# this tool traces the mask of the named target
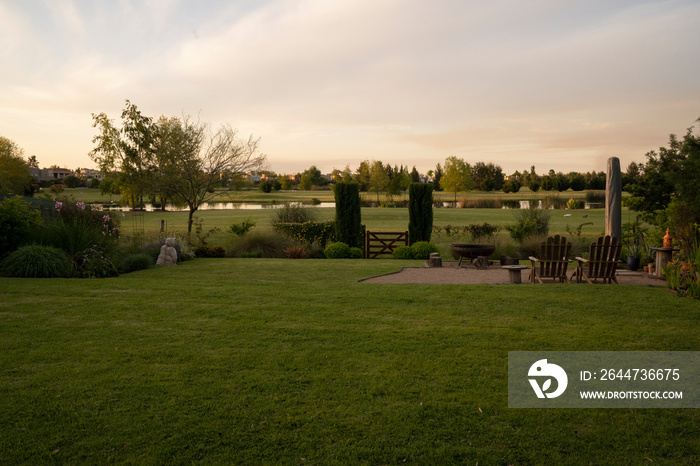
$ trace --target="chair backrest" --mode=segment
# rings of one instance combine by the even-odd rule
[[[603,237],[599,237],[596,242],[591,244],[588,266],[588,277],[593,278],[614,278],[621,251],[621,243],[614,237],[608,235]]]
[[[550,277],[561,278],[565,277],[569,261],[569,256],[571,248],[571,243],[567,241],[565,237],[557,235],[554,237],[549,237],[546,242],[541,242],[540,263],[539,275],[542,277]]]

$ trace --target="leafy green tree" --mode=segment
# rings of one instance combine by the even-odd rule
[[[366,160],[361,162],[353,176],[353,180],[359,183],[360,187],[360,191],[364,192],[368,191],[370,183],[370,162]]]
[[[153,165],[153,149],[154,123],[152,118],[143,116],[136,106],[127,100],[121,115],[122,127],[118,129],[105,113],[92,114],[93,122],[93,127],[98,129],[98,135],[93,138],[94,148],[89,154],[92,160],[97,163],[103,173],[109,173],[115,171],[119,173],[119,185],[123,195],[132,207],[143,204],[143,196],[148,193],[152,182],[150,170]]]
[[[74,175],[68,175],[63,179],[63,183],[66,187],[71,188],[76,188],[85,184],[84,180]]]
[[[288,175],[283,175],[280,180],[280,189],[285,190],[291,190],[293,186],[293,182],[292,181]]]
[[[514,178],[505,182],[503,185],[502,190],[505,193],[516,193],[520,190],[521,186],[521,184],[518,180]]]
[[[384,192],[387,190],[389,183],[389,177],[386,169],[381,161],[373,161],[370,168],[369,187],[369,192],[375,192],[377,197],[377,202],[379,202],[379,193]]]
[[[658,151],[651,151],[646,154],[647,162],[639,166],[641,174],[636,182],[627,186],[633,196],[630,202],[630,207],[634,210],[644,213],[647,220],[651,220],[654,213],[668,208],[675,201],[675,212],[685,212],[676,219],[676,224],[700,222],[700,160],[700,136],[691,126],[681,140],[671,133],[669,137],[668,147],[660,147]]]
[[[505,178],[501,167],[492,163],[477,162],[472,168],[472,178],[474,183],[474,187],[479,190],[488,192],[494,190],[498,190],[502,189]]]
[[[472,189],[474,185],[471,176],[471,167],[463,159],[451,156],[446,159],[444,167],[444,175],[441,177],[440,182],[442,188],[455,194],[455,203],[457,192],[468,191]]]
[[[555,188],[555,184],[551,176],[547,175],[541,177],[541,189],[545,191],[550,191]]]
[[[585,178],[582,174],[578,173],[570,173],[570,186],[573,191],[583,191],[586,187],[586,182]]]
[[[327,184],[327,181],[322,175],[315,165],[313,165],[302,173],[299,188],[301,190],[310,190],[314,186],[323,186]]]
[[[32,195],[32,186],[33,179],[30,173],[28,164],[23,158],[23,151],[12,141],[7,138],[0,136],[0,193],[6,193],[22,195]]]

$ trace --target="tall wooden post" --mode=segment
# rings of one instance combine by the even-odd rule
[[[621,226],[622,212],[621,214],[622,207],[621,196],[622,194],[620,160],[616,157],[612,157],[608,159],[607,168],[606,188],[605,199],[605,234],[615,237],[619,242],[622,238],[622,230]]]

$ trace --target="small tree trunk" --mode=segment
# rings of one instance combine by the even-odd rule
[[[188,221],[188,236],[190,236],[193,222],[193,215],[196,211],[197,209],[190,206]]]

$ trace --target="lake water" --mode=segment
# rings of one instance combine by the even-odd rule
[[[210,203],[203,203],[198,210],[253,210],[276,209],[282,208],[286,204],[264,204],[250,203],[228,202],[214,202]],[[128,211],[133,210],[127,206],[123,206],[104,204],[102,210],[115,211]],[[335,202],[322,202],[316,205],[303,204],[304,207],[319,208],[328,207],[335,208]],[[189,211],[188,207],[180,207],[171,205],[167,205],[166,210],[171,212],[184,211]],[[148,202],[143,209],[148,212],[160,211],[160,207],[155,207]],[[296,205],[294,202],[290,204]]]

